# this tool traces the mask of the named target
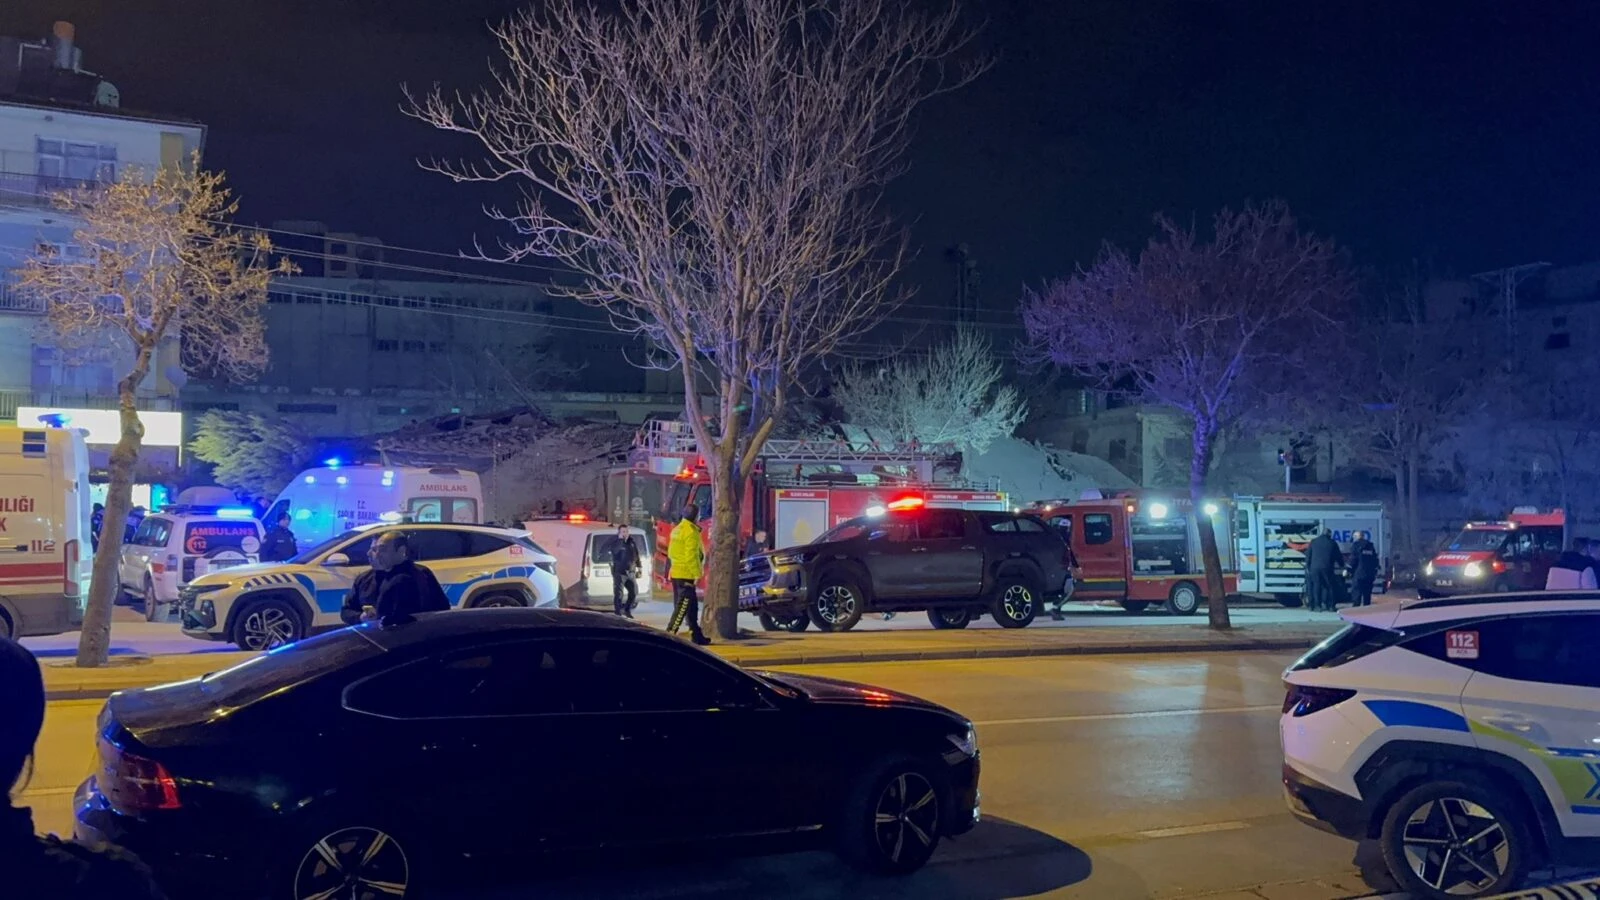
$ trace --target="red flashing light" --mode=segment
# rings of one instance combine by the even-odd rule
[[[586,513],[580,512],[575,512],[567,515],[567,521],[576,523],[588,521],[588,517]]]
[[[888,504],[887,508],[891,510],[901,510],[921,508],[925,506],[925,499],[915,496],[906,496],[893,501]]]
[[[1494,573],[1499,574],[1506,572],[1508,568],[1507,564],[1502,560],[1497,559],[1493,561],[1491,568]]]

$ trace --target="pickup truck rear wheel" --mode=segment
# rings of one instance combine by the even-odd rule
[[[822,632],[848,631],[858,623],[865,610],[865,598],[861,588],[846,576],[829,574],[822,578],[808,609],[809,618]]]
[[[936,608],[927,610],[927,616],[933,628],[941,630],[966,628],[973,619],[972,611],[964,607],[958,608]]]
[[[991,604],[991,613],[997,623],[1006,628],[1022,628],[1030,624],[1037,614],[1040,603],[1040,592],[1029,579],[1020,575],[1009,575],[1000,577]]]

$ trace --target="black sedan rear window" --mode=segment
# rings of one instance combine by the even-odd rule
[[[306,683],[336,670],[375,656],[385,651],[359,633],[360,626],[326,633],[282,646],[230,668],[204,676],[201,686],[220,704],[237,707],[246,705],[278,691]]]

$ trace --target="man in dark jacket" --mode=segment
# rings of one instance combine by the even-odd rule
[[[1307,586],[1309,595],[1309,607],[1315,611],[1332,611],[1336,608],[1338,593],[1337,579],[1342,560],[1342,554],[1329,532],[1325,528],[1309,544],[1305,553]]]
[[[614,613],[631,619],[637,602],[637,577],[641,574],[640,555],[627,526],[620,526],[610,548],[610,567],[613,583]],[[626,591],[626,603],[622,598]]]
[[[289,527],[290,517],[286,511],[268,530],[260,550],[260,562],[277,562],[292,559],[297,553],[297,540]]]
[[[1351,548],[1350,572],[1354,593],[1352,600],[1353,606],[1366,606],[1371,604],[1373,588],[1379,569],[1379,560],[1375,545],[1369,538],[1369,533],[1357,532]]]
[[[409,540],[404,532],[390,531],[374,540],[369,551],[370,570],[357,578],[344,601],[340,617],[348,624],[369,621],[401,620],[417,613],[449,610],[451,604],[433,573],[410,559]]]
[[[115,847],[91,848],[51,836],[37,836],[29,807],[12,807],[10,797],[26,769],[42,727],[45,710],[45,692],[40,665],[31,653],[5,638],[0,640],[0,718],[0,865],[6,897],[64,900],[99,900],[112,897],[121,900],[160,900],[163,896],[146,867],[132,854]]]

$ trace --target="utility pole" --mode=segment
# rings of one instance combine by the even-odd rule
[[[1548,262],[1536,262],[1487,271],[1473,275],[1474,279],[1493,285],[1498,293],[1497,299],[1505,325],[1505,332],[1508,343],[1508,356],[1514,364],[1518,361],[1517,338],[1518,286],[1530,276],[1550,266]]]
[[[946,256],[955,266],[954,319],[956,327],[974,324],[977,317],[977,298],[980,275],[976,259],[972,256],[969,245],[962,243],[949,248],[946,252]]]

